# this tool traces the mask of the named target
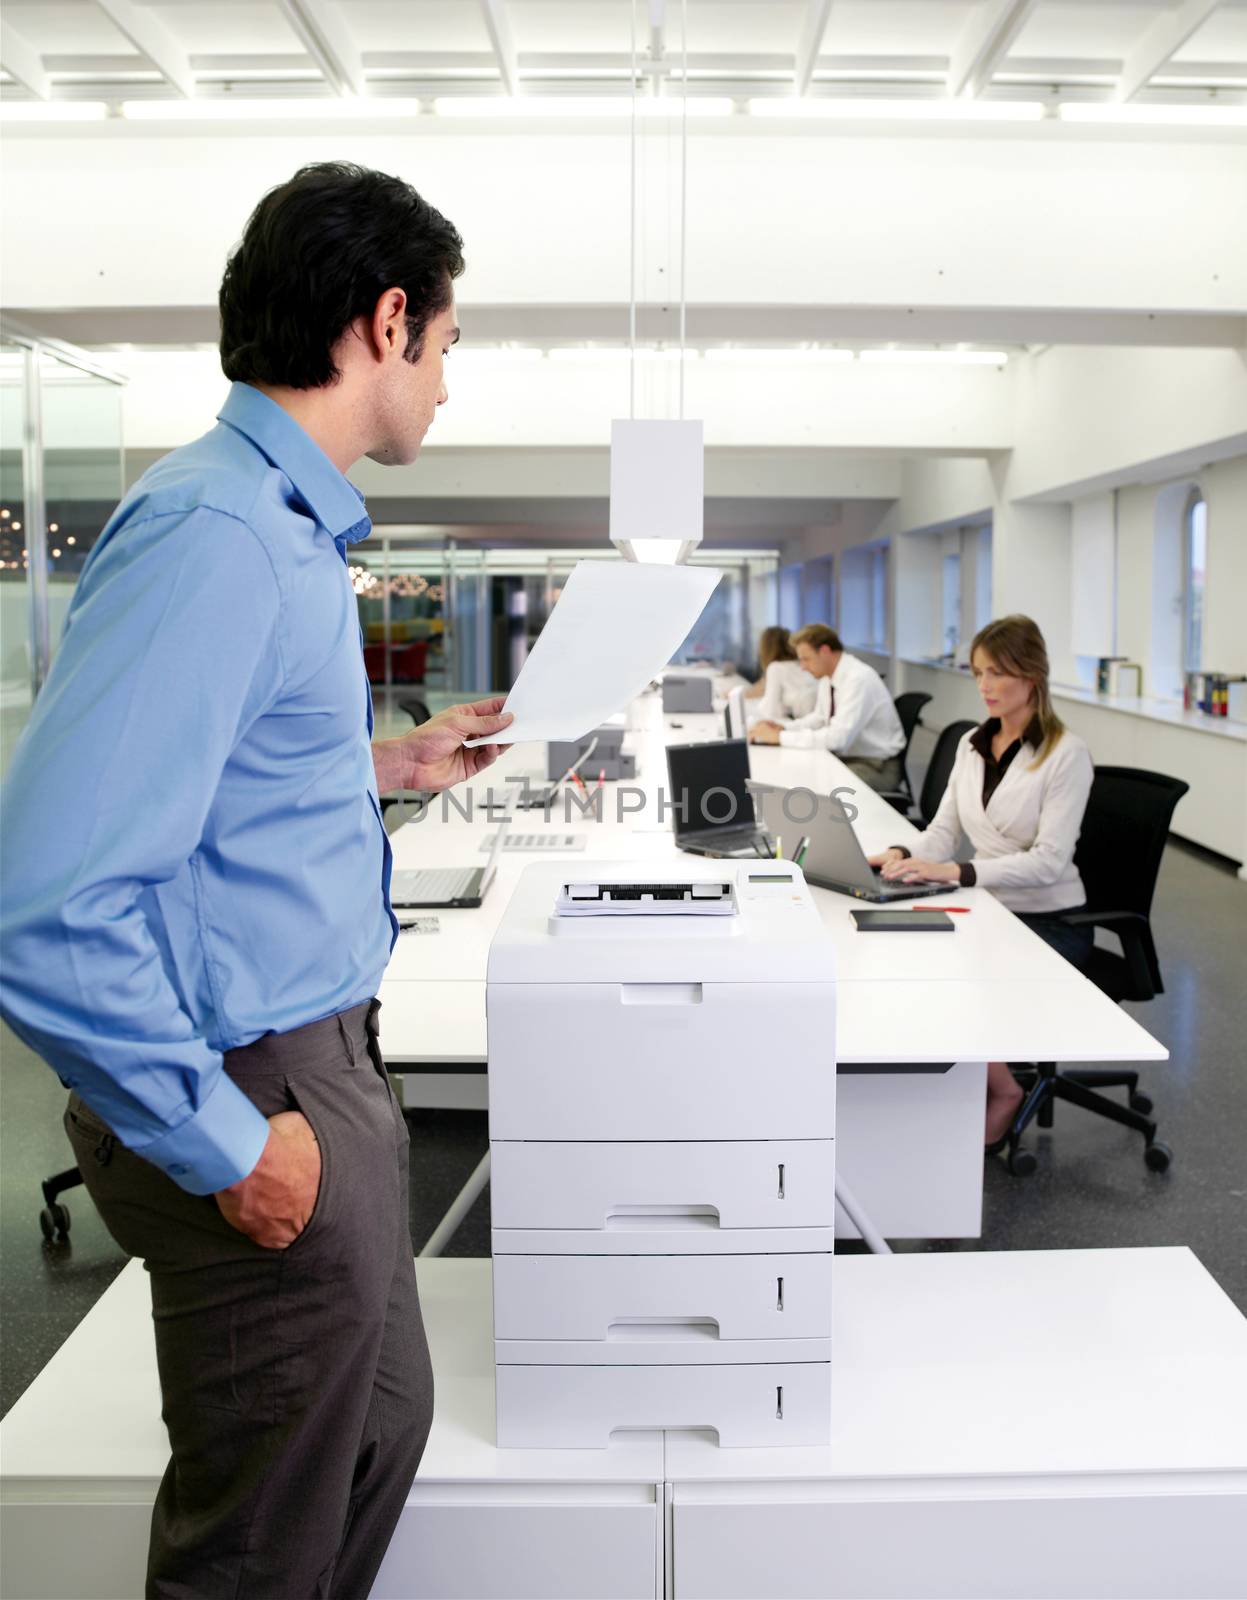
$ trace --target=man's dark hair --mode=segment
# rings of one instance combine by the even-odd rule
[[[339,376],[331,352],[349,324],[360,316],[370,317],[385,289],[399,287],[407,293],[407,360],[419,361],[427,324],[452,303],[452,281],[464,271],[463,242],[455,227],[401,179],[342,161],[307,165],[262,198],[249,219],[242,239],[227,265],[219,293],[221,365],[228,379],[309,389],[327,385]]]

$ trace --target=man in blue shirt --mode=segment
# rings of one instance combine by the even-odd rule
[[[3,799],[2,1014],[73,1090],[65,1122],[89,1188],[115,1238],[149,1268],[170,1463],[154,1509],[147,1593],[164,1597],[352,1597],[368,1594],[420,1459],[432,1415],[432,1387],[407,1227],[407,1132],[383,1071],[374,998],[398,928],[388,904],[390,861],[378,791],[445,788],[490,764],[498,747],[464,745],[507,725],[499,700],[452,708],[403,738],[376,743],[346,549],[371,531],[361,497],[343,474],[359,458],[409,464],[447,394],[442,366],[457,336],[453,286],[464,265],[458,232],[402,180],[333,162],[303,169],[259,203],[221,284],[222,364],[233,385],[213,431],[157,463],[127,494],[91,551],[69,613],[62,646],[13,759]]]

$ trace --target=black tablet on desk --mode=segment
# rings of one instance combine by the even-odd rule
[[[951,916],[942,910],[918,908],[910,910],[876,909],[852,910],[850,914],[857,925],[857,931],[917,932],[922,931],[939,932],[954,931],[955,925]]]

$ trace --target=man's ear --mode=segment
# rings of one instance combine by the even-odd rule
[[[407,297],[402,288],[389,288],[381,294],[374,309],[371,330],[371,342],[376,359],[385,360],[394,352],[401,354],[405,349],[408,335],[406,319]]]

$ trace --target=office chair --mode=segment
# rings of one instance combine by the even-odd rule
[[[918,801],[918,809],[922,823],[928,825],[933,820],[948,783],[959,742],[978,725],[969,720],[958,720],[946,725],[937,736],[935,747],[926,771]],[[912,817],[912,794],[907,791],[881,791],[881,796],[907,817]]]
[[[412,719],[414,726],[419,726],[430,720],[431,714],[427,704],[421,699],[413,695],[404,695],[396,698],[395,703],[399,709],[407,713]]]
[[[1072,927],[1102,928],[1118,936],[1121,952],[1095,946],[1085,974],[1113,1000],[1149,1000],[1164,991],[1150,920],[1150,910],[1173,810],[1190,786],[1184,781],[1144,770],[1120,767],[1097,767],[1074,858],[1088,895],[1086,910],[1063,914],[1060,920]],[[1170,1147],[1157,1139],[1151,1098],[1138,1090],[1138,1071],[1122,1068],[1057,1070],[1055,1063],[1040,1063],[1018,1074],[1026,1093],[1008,1137],[1008,1166],[1015,1175],[1028,1176],[1038,1164],[1032,1151],[1019,1149],[1018,1139],[1033,1119],[1042,1128],[1051,1128],[1056,1100],[1063,1100],[1141,1133],[1145,1140],[1144,1159],[1151,1171],[1167,1171],[1173,1158]],[[1095,1091],[1114,1087],[1127,1088],[1128,1107]]]
[[[901,783],[897,790],[887,792],[884,796],[895,809],[906,815],[914,803],[914,797],[907,770],[907,764],[910,746],[915,728],[919,725],[921,709],[933,698],[928,694],[910,690],[895,697],[894,703],[902,728],[904,743],[900,756],[901,772]]]

